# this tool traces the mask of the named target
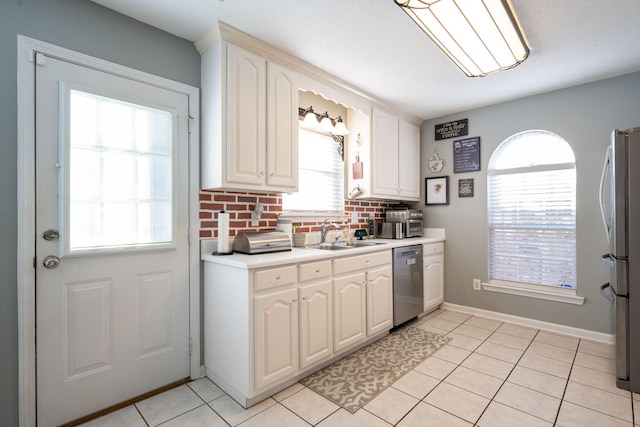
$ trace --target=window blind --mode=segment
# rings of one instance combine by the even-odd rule
[[[507,169],[490,169],[488,181],[489,260],[490,280],[569,288],[576,288],[576,238],[575,227],[576,223],[575,194],[576,176],[574,163],[555,164]]]
[[[335,212],[339,213],[343,212],[344,196],[343,171],[343,162],[337,150],[338,145],[330,135],[299,128],[299,192],[283,195],[283,207],[284,211]]]
[[[69,170],[68,211],[70,250],[83,250],[155,244],[171,242],[173,238],[173,140],[174,118],[170,112],[150,108],[71,89],[70,94],[69,143]]]

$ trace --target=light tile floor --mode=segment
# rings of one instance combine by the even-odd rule
[[[520,426],[634,426],[634,413],[640,427],[640,395],[619,389],[615,385],[613,346],[447,310],[439,310],[415,322],[418,327],[452,337],[452,341],[384,391],[353,415],[299,383],[246,410],[236,403],[207,378],[197,380],[86,423],[84,427],[113,426],[242,426],[326,426],[371,427],[395,425],[404,427],[419,426],[478,426],[483,427]]]

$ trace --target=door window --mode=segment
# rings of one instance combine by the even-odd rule
[[[66,89],[69,110],[67,138],[62,138],[68,170],[65,184],[59,187],[68,189],[68,198],[62,197],[59,203],[68,203],[65,218],[68,240],[65,245],[66,254],[99,250],[171,245],[173,241],[174,217],[172,176],[174,167],[173,154],[174,115],[170,112],[105,97],[75,89]]]

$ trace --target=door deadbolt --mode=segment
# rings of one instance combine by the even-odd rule
[[[45,268],[50,269],[54,269],[58,267],[60,263],[60,259],[56,256],[50,255],[46,257],[45,257],[43,261],[43,264]]]
[[[50,241],[52,241],[58,239],[59,235],[59,234],[58,230],[53,229],[49,229],[49,230],[44,231],[42,236],[45,240]]]

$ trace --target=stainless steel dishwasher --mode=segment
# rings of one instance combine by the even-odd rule
[[[416,317],[423,312],[424,303],[423,280],[423,258],[422,245],[414,245],[393,248],[393,283],[394,327],[402,324]]]

